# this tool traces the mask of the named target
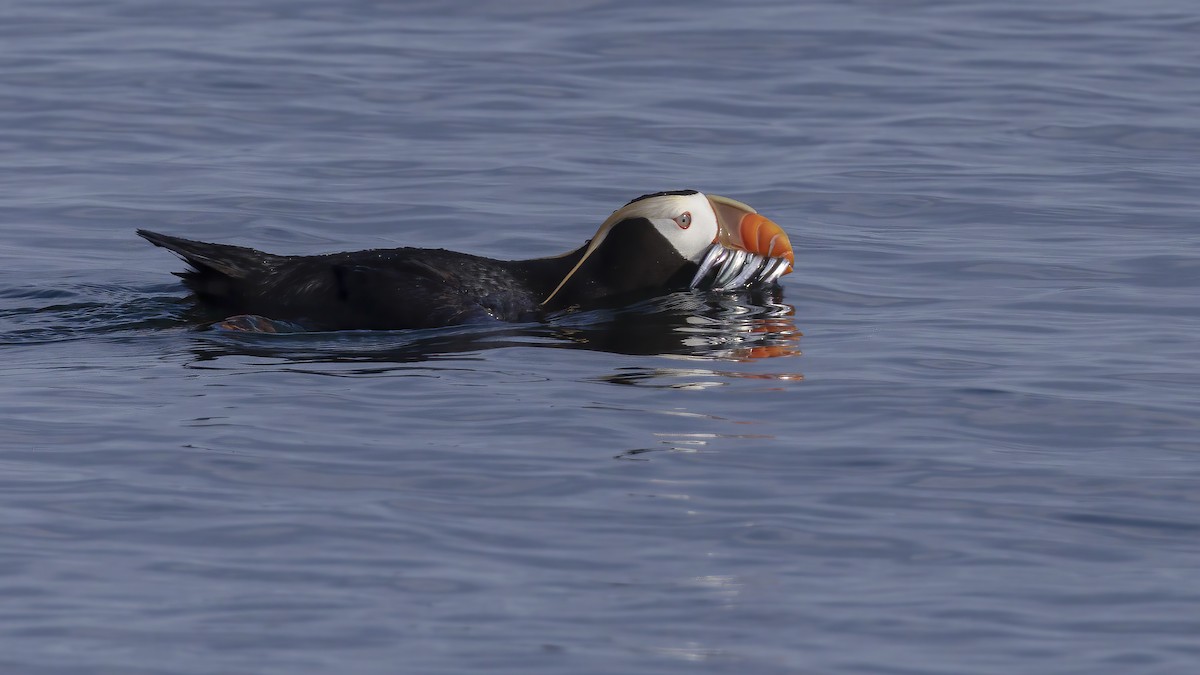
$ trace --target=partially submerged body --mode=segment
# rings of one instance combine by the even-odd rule
[[[202,306],[229,317],[252,317],[224,322],[236,329],[265,330],[267,326],[288,325],[313,330],[426,328],[489,321],[531,321],[548,312],[575,306],[586,307],[622,298],[659,294],[699,284],[714,274],[719,285],[771,283],[791,269],[792,249],[781,228],[739,202],[687,190],[643,196],[615,212],[584,246],[558,257],[505,261],[440,249],[396,248],[306,256],[282,256],[236,246],[201,242],[140,230],[138,235],[181,256],[194,268],[179,274]]]

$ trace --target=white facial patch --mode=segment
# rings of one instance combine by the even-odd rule
[[[683,258],[697,263],[718,234],[718,225],[716,216],[706,196],[700,193],[689,195],[665,195],[637,201],[618,211],[622,219],[635,218],[646,218]],[[684,219],[685,213],[691,217]]]

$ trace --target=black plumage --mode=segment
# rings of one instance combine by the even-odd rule
[[[491,321],[529,321],[570,306],[590,306],[609,299],[685,287],[697,265],[681,257],[640,218],[615,223],[600,246],[575,270],[588,248],[587,244],[560,257],[506,261],[440,249],[396,248],[306,256],[275,255],[244,247],[195,241],[140,229],[138,235],[181,256],[194,268],[178,274],[201,306],[223,315],[254,315],[293,323],[310,330],[426,328]]]

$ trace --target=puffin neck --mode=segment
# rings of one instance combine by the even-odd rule
[[[631,218],[614,223],[597,236],[604,236],[596,246],[591,241],[578,249],[558,258],[523,261],[529,266],[528,286],[548,289],[541,297],[544,309],[551,311],[576,304],[593,303],[608,299],[661,292],[678,284],[681,274],[694,274],[697,264],[684,260],[676,249],[643,218]]]
[[[508,261],[507,264],[514,275],[523,281],[537,301],[543,301],[556,289],[566,276],[579,262],[584,255],[590,243],[590,240],[575,250],[556,256],[523,260]]]

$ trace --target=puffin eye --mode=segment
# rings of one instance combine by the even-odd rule
[[[680,228],[685,230],[689,228],[692,222],[692,217],[690,212],[684,212],[683,214],[673,219]]]

